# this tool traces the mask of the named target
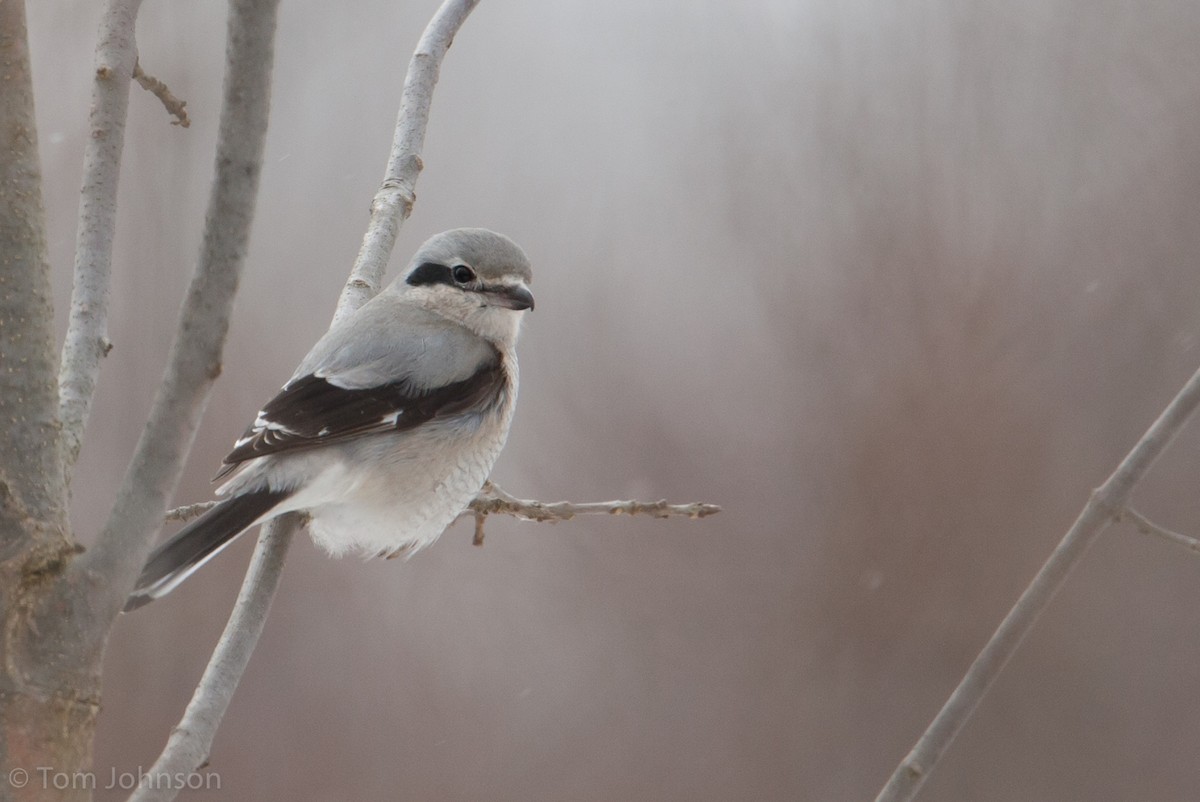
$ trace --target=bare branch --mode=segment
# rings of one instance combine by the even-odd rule
[[[960,683],[911,751],[899,765],[877,798],[877,802],[896,802],[913,798],[944,752],[969,718],[988,689],[1073,569],[1099,535],[1125,509],[1133,489],[1184,426],[1200,403],[1200,371],[1197,371],[1170,403],[1104,484],[1094,492],[1074,523],[975,660]]]
[[[407,73],[397,126],[384,184],[372,205],[371,220],[351,276],[342,293],[333,319],[334,325],[376,294],[400,226],[410,213],[432,95],[440,64],[455,34],[479,0],[445,0],[425,30]],[[219,644],[183,719],[172,735],[155,766],[181,767],[184,772],[194,770],[202,763],[264,623],[295,524],[289,523],[286,537],[274,536],[271,523],[262,536],[239,596],[239,605],[227,626],[221,641],[238,639],[239,646],[224,651]],[[175,794],[147,796],[140,791],[131,800],[170,800]],[[253,631],[253,637],[247,641],[239,633],[242,629]],[[241,606],[241,599],[259,600],[253,605]],[[259,564],[271,566],[271,570],[255,569]]]
[[[1200,553],[1200,540],[1189,536],[1177,533],[1157,525],[1128,505],[1117,517],[1118,521],[1127,519],[1131,520],[1138,531],[1142,533],[1157,536],[1195,552]]]
[[[278,585],[287,551],[300,523],[298,516],[291,514],[275,519],[264,525],[244,582],[228,622],[180,723],[174,729],[163,752],[148,773],[149,777],[166,776],[185,776],[205,765],[217,729],[226,711],[265,624],[265,620]],[[177,783],[144,783],[129,798],[130,802],[167,802],[175,798],[183,786]]]
[[[268,117],[273,46],[278,0],[231,0],[223,102],[218,138],[214,183],[210,199],[200,260],[185,301],[164,379],[109,518],[92,550],[76,563],[81,571],[96,572],[104,581],[94,582],[92,606],[97,616],[115,616],[122,607],[155,532],[160,528],[169,496],[173,493],[213,383],[220,372],[224,341],[248,243],[260,173]]]
[[[173,95],[165,83],[145,73],[139,63],[135,63],[133,77],[142,88],[150,92],[158,98],[168,113],[177,118],[170,123],[185,128],[190,127],[190,122],[186,110],[186,102]]]
[[[129,96],[129,83],[137,60],[135,22],[142,0],[108,0],[100,25],[97,43],[88,136],[84,161],[84,177],[78,215],[73,289],[68,326],[59,368],[60,414],[62,425],[64,471],[68,482],[80,449],[102,360],[112,348],[107,336],[113,240],[116,226],[117,196]]]
[[[703,503],[669,504],[664,500],[652,502],[620,501],[577,503],[564,501],[551,503],[515,498],[494,483],[488,482],[460,517],[471,516],[475,519],[473,544],[479,546],[483,545],[485,518],[491,514],[503,514],[534,522],[554,522],[570,520],[579,515],[647,515],[656,518],[685,517],[695,519],[719,513],[722,509],[716,505]]]
[[[383,182],[372,202],[369,223],[355,263],[342,292],[334,318],[336,324],[379,292],[383,276],[401,226],[410,214],[415,200],[415,186],[423,165],[421,157],[434,89],[439,76],[441,63],[456,34],[479,0],[445,0],[427,26],[410,61],[404,84],[392,146]]]

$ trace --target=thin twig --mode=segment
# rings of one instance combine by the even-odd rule
[[[182,719],[172,732],[166,747],[147,774],[151,781],[143,784],[129,797],[130,802],[170,802],[186,784],[175,782],[155,783],[154,778],[186,777],[206,763],[217,727],[224,715],[265,624],[265,620],[278,585],[288,548],[300,524],[297,515],[284,515],[264,525],[244,582],[227,624]]]
[[[895,802],[912,799],[955,737],[972,714],[979,702],[1074,567],[1103,530],[1122,513],[1134,488],[1183,427],[1200,403],[1200,370],[1189,380],[1104,484],[1093,493],[1077,519],[975,660],[960,683],[911,751],[899,765],[877,798],[877,802]]]
[[[175,96],[164,82],[145,73],[139,63],[135,63],[133,77],[142,88],[150,92],[158,98],[168,113],[176,118],[171,124],[186,128],[190,127],[190,121],[187,115],[186,108],[187,102]]]
[[[211,388],[220,371],[225,338],[246,253],[254,211],[268,119],[273,46],[278,0],[232,0],[230,7],[223,99],[213,180],[200,259],[184,303],[164,378],[109,518],[92,549],[71,568],[103,579],[86,583],[93,597],[89,607],[97,616],[117,615],[143,561],[153,536],[161,526],[169,498],[174,491]]]
[[[200,502],[170,509],[164,514],[164,521],[186,521],[198,516],[217,506],[222,502],[215,500]]]
[[[1200,553],[1200,539],[1195,538],[1172,531],[1156,524],[1132,508],[1127,506],[1118,516],[1118,520],[1130,519],[1139,532],[1160,537],[1195,552]]]
[[[685,517],[694,519],[706,517],[721,512],[720,506],[705,503],[669,504],[665,499],[653,502],[628,501],[584,502],[545,502],[516,498],[492,482],[488,482],[460,517],[471,516],[475,521],[473,544],[482,547],[484,539],[484,521],[489,514],[503,514],[534,522],[554,522],[570,520],[579,515],[647,515],[656,518]]]
[[[137,58],[135,22],[142,0],[109,0],[102,15],[96,49],[94,78],[77,227],[73,287],[66,338],[63,345],[58,380],[60,389],[59,412],[62,423],[64,473],[68,482],[81,445],[102,360],[112,348],[107,335],[113,242],[116,225],[117,198],[131,78]]]
[[[354,265],[343,289],[333,321],[338,323],[379,292],[383,276],[401,226],[410,215],[415,199],[415,187],[423,165],[421,158],[433,95],[444,57],[458,31],[480,0],[445,0],[426,27],[411,58],[404,83],[392,146],[383,181],[371,204],[369,222]]]

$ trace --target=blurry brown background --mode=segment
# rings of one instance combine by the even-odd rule
[[[535,261],[537,308],[523,336],[521,404],[496,477],[512,493],[551,500],[626,497],[716,501],[726,512],[705,522],[589,519],[551,527],[493,519],[485,549],[474,549],[465,523],[409,563],[328,559],[298,540],[266,631],[211,754],[224,791],[190,797],[274,800],[854,800],[871,798],[947,695],[991,631],[1088,497],[1200,361],[1200,5],[1092,0],[940,1],[576,2],[485,0],[450,51],[434,107],[418,204],[397,248],[396,270],[425,236],[459,224],[495,227],[520,241]],[[1089,555],[931,778],[922,800],[1186,800],[1200,791],[1200,560],[1182,550],[1116,527]],[[434,2],[292,0],[282,7],[268,154],[250,258],[221,377],[177,501],[207,499],[209,478],[235,436],[327,325],[386,158],[404,65]],[[85,541],[98,529],[131,452],[165,358],[181,294],[196,260],[215,142],[224,37],[224,3],[146,2],[138,28],[143,66],[189,103],[192,129],[173,128],[155,99],[134,88],[121,192],[112,339],[75,496],[75,523]],[[148,767],[183,708],[230,608],[251,544],[247,539],[165,600],[121,620],[110,648],[96,769]],[[56,289],[67,294],[96,19],[95,2],[29,2]],[[1177,443],[1138,493],[1139,506],[1162,523],[1200,534],[1200,426]]]

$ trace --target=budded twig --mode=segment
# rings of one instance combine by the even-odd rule
[[[502,514],[533,522],[551,522],[566,521],[582,515],[645,515],[656,518],[683,517],[697,519],[718,513],[722,510],[718,505],[704,503],[670,504],[665,500],[650,502],[633,501],[579,502],[546,502],[516,498],[489,480],[463,514],[475,518],[473,545],[482,546],[484,539],[484,521],[488,515]]]

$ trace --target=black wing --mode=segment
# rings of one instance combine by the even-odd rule
[[[345,389],[312,374],[293,380],[260,411],[255,421],[237,441],[234,448],[224,459],[224,467],[216,478],[222,478],[243,461],[275,453],[318,446],[373,433],[409,430],[438,416],[460,413],[472,408],[489,408],[500,401],[505,385],[505,373],[499,357],[467,379],[422,391],[414,389],[410,382],[402,381],[364,389]]]

